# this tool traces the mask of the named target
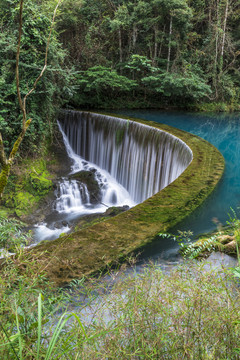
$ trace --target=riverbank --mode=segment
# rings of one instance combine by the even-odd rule
[[[139,249],[149,242],[160,232],[166,231],[194,210],[212,191],[221,177],[224,167],[224,162],[222,156],[213,146],[201,139],[180,130],[150,122],[139,120],[139,122],[169,132],[184,141],[193,151],[193,159],[191,163],[180,177],[160,192],[133,208],[107,221],[102,222],[93,226],[59,238],[50,242],[45,242],[29,251],[29,258],[43,264],[49,278],[58,286],[69,282],[73,279],[96,272],[127,257],[130,253]]]
[[[198,238],[194,243],[188,244],[183,248],[183,252],[185,256],[192,258],[207,258],[210,254],[215,252],[219,252],[238,258],[239,256],[240,230],[240,220],[236,217],[236,213],[234,211],[234,217],[230,220],[226,226],[218,226],[218,229],[208,234],[204,234]]]

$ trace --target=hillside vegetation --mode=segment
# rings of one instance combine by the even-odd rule
[[[32,153],[37,150],[33,145],[51,130],[51,124],[59,107],[66,105],[85,108],[154,107],[163,108],[177,108],[211,110],[239,110],[240,97],[239,86],[240,81],[239,68],[240,63],[239,56],[240,0],[233,0],[101,0],[64,0],[57,15],[55,27],[50,44],[47,71],[28,101],[27,108],[28,115],[33,119],[25,138],[23,148]],[[15,78],[15,64],[18,33],[19,7],[19,0],[0,0],[0,128],[4,141],[5,149],[9,150],[16,137],[21,121],[19,106],[17,102]],[[21,92],[23,97],[31,87],[44,63],[44,54],[53,10],[56,4],[56,0],[42,1],[24,0],[23,31],[19,67]]]

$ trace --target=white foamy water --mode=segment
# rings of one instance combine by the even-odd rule
[[[102,213],[106,211],[108,207],[127,205],[131,207],[137,204],[131,199],[129,192],[110,175],[107,171],[102,169],[93,163],[87,161],[75,153],[72,148],[66,135],[63,130],[61,125],[58,123],[60,131],[61,131],[68,156],[72,161],[71,171],[69,175],[71,175],[83,170],[94,172],[96,180],[100,189],[100,199],[96,199],[92,204],[90,200],[91,195],[88,190],[87,185],[76,180],[64,178],[57,184],[57,190],[55,191],[56,199],[54,210],[61,215],[66,215],[65,219],[68,221],[80,216],[98,213]],[[51,240],[60,236],[60,234],[70,232],[70,226],[64,226],[56,228],[52,225],[51,229],[48,224],[45,223],[36,225],[35,234],[36,243],[42,240]]]
[[[70,221],[74,218],[93,213],[102,213],[109,207],[127,205],[131,207],[149,198],[175,180],[186,168],[192,160],[192,151],[183,141],[168,133],[145,125],[108,116],[76,111],[64,111],[58,124],[62,134],[67,153],[72,162],[71,175],[81,171],[88,171],[98,184],[100,189],[96,195],[89,193],[88,186],[72,177],[63,179],[58,183],[56,193],[55,212],[62,216],[61,219]],[[57,237],[62,233],[69,231],[70,227],[65,225],[56,227],[42,224],[37,228],[38,240]]]
[[[131,199],[129,192],[110,175],[107,171],[102,169],[95,164],[85,160],[74,152],[64,131],[58,121],[59,128],[63,136],[64,143],[69,157],[73,162],[71,174],[77,173],[82,170],[87,171],[95,170],[95,179],[98,183],[101,190],[101,198],[100,202],[106,205],[104,212],[106,207],[127,205],[131,207],[137,204]],[[87,186],[74,180],[65,180],[59,184],[58,189],[60,193],[56,203],[56,210],[60,212],[73,212],[87,208],[86,209],[86,214],[89,213],[90,199],[90,195],[88,192]]]
[[[61,121],[62,130],[69,145],[67,149],[69,156],[76,161],[73,166],[74,168],[79,166],[76,156],[80,156],[103,172],[104,169],[113,180],[114,178],[117,185],[121,184],[128,193],[129,198],[136,204],[142,202],[156,193],[171,183],[185,170],[192,160],[192,151],[183,141],[168,133],[146,125],[105,115],[75,111],[65,111],[62,116]],[[74,155],[70,154],[74,151]]]

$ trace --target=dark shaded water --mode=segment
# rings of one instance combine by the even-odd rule
[[[216,228],[215,218],[224,225],[229,218],[228,213],[231,213],[231,207],[237,211],[240,206],[240,114],[207,114],[176,112],[168,112],[152,110],[153,111],[145,110],[125,110],[117,112],[120,114],[166,124],[189,132],[197,135],[205,139],[211,143],[223,154],[226,164],[224,175],[217,187],[214,191],[204,203],[182,222],[178,224],[172,232],[179,230],[191,230],[196,235],[201,233],[210,231]],[[144,257],[152,257],[159,256],[163,251],[170,256],[176,252],[177,245],[168,240],[161,240],[157,239],[151,245],[147,246],[144,252]]]

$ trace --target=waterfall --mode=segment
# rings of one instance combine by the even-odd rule
[[[88,161],[78,154],[74,150],[70,144],[69,139],[65,133],[61,124],[58,121],[59,128],[63,136],[63,140],[69,157],[72,161],[72,166],[70,175],[78,173],[80,171],[85,171],[91,174],[99,189],[98,199],[94,198],[93,194],[89,193],[87,186],[80,181],[69,179],[62,179],[57,186],[56,196],[57,198],[55,208],[58,212],[76,212],[86,214],[93,212],[103,212],[108,206],[120,206],[127,205],[131,207],[136,204],[132,199],[128,191],[111,176],[106,170],[102,169],[94,163]]]
[[[57,183],[54,220],[50,215],[50,220],[36,225],[35,236],[36,241],[46,239],[50,240],[58,237],[61,233],[70,231],[70,226],[78,218],[84,215],[95,213],[103,213],[109,206],[121,206],[126,205],[131,207],[153,195],[175,180],[186,168],[192,160],[192,152],[186,144],[175,136],[155,128],[135,122],[109,116],[75,111],[65,111],[60,115],[58,123],[68,155],[72,162],[71,172],[67,178],[63,178]],[[81,172],[86,173],[99,188],[96,195],[88,187],[88,183],[73,177]]]
[[[134,203],[139,203],[161,190],[177,178],[186,168],[192,160],[192,152],[186,144],[175,136],[155,128],[135,122],[105,115],[75,111],[66,111],[61,114],[60,118],[61,128],[67,139],[71,150],[80,157],[106,171],[113,178],[126,189]]]
[[[80,184],[75,180],[70,180],[63,179],[63,181],[58,183],[57,192],[58,196],[57,197],[55,209],[59,212],[70,210],[77,209],[85,204],[88,205],[90,204],[90,199],[88,190],[85,184]]]

